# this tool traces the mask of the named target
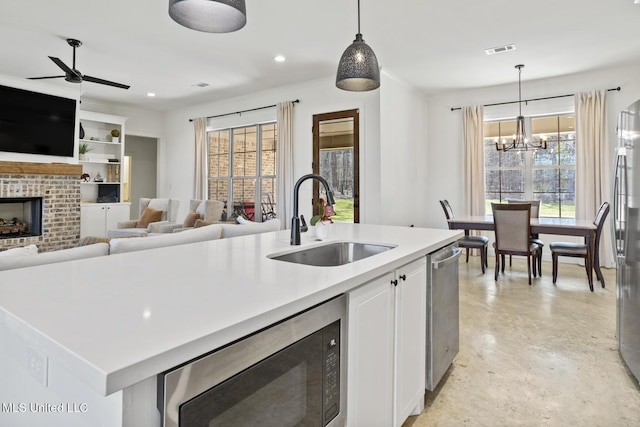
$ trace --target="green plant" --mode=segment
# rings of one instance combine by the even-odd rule
[[[91,147],[90,149],[87,143],[81,143],[79,147],[79,154],[85,154],[90,151],[93,149]]]
[[[328,221],[332,223],[331,216],[336,215],[332,205],[328,205],[323,198],[319,198],[318,209],[321,214],[312,216],[309,223],[313,226],[320,221]]]
[[[112,137],[119,137],[120,135],[120,131],[117,129],[113,129],[111,132]]]

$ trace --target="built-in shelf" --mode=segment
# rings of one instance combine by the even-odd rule
[[[117,182],[106,182],[108,181],[101,182],[97,182],[92,181],[88,182],[81,182],[81,185],[94,185],[115,184],[119,185],[121,183]]]
[[[78,140],[78,144],[85,144],[89,150],[85,153],[79,156],[79,163],[83,170],[83,173],[89,175],[89,181],[81,181],[81,191],[82,201],[104,202],[106,197],[109,201],[122,202],[123,184],[122,180],[125,139],[125,126],[126,118],[122,117],[99,113],[84,111],[80,110],[80,119],[84,131],[83,138]],[[95,183],[94,178],[100,176],[104,181]],[[114,130],[119,132],[118,137],[111,136]],[[113,139],[118,138],[117,143]]]
[[[80,160],[79,163],[84,164],[106,164],[119,165],[122,163],[120,162],[112,162],[105,160]]]
[[[122,143],[120,142],[105,141],[99,140],[94,140],[80,139],[79,142],[82,143],[98,144],[115,145],[119,145]]]

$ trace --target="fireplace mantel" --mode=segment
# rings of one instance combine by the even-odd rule
[[[36,175],[78,175],[78,180],[82,173],[82,166],[78,164],[54,163],[43,163],[21,162],[4,162],[3,160],[0,164],[0,174],[13,174]]]

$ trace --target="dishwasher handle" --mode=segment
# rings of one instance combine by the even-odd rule
[[[462,249],[458,248],[454,248],[452,252],[453,252],[453,255],[449,257],[439,261],[436,261],[432,262],[432,267],[435,269],[440,269],[445,267],[455,262],[457,262],[457,259],[461,256],[462,252]]]

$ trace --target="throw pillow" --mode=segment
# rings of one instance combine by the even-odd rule
[[[211,221],[206,221],[202,219],[197,219],[194,224],[194,228],[197,228],[206,226],[214,224],[218,223],[217,222]]]
[[[193,211],[188,213],[183,223],[183,228],[190,228],[194,227],[197,220],[201,219],[201,214],[195,211]]]
[[[150,223],[159,221],[162,219],[163,211],[153,209],[148,207],[144,209],[143,213],[139,219],[137,225],[138,228],[146,228]]]
[[[25,255],[33,255],[38,254],[38,250],[37,245],[33,244],[23,247],[13,248],[0,252],[0,256],[4,256]]]

